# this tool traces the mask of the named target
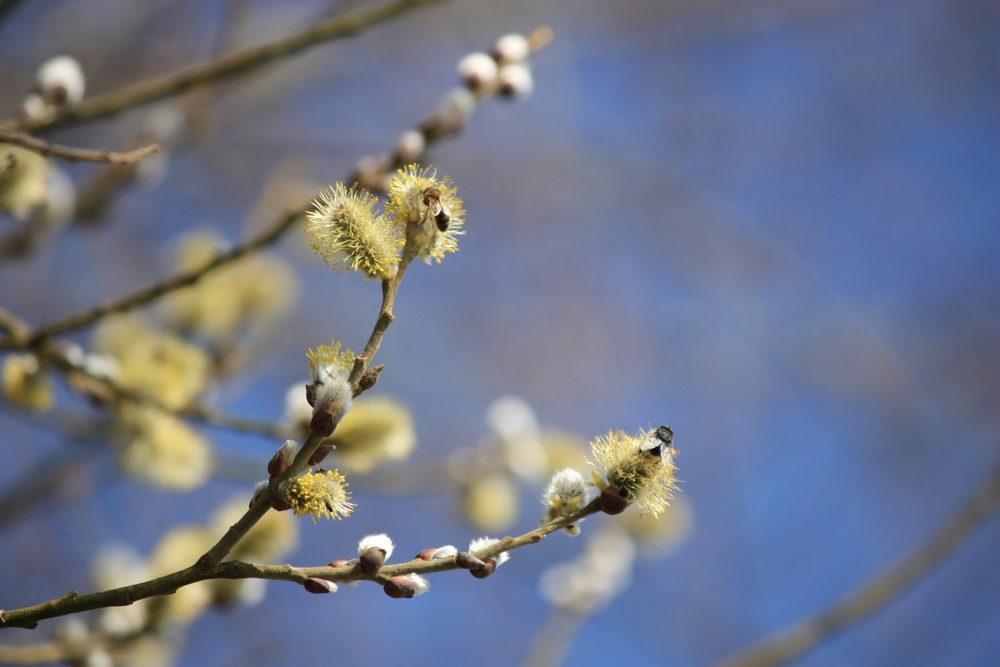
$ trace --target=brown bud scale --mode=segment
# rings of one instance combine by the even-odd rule
[[[485,567],[486,563],[482,560],[473,556],[467,552],[459,552],[455,557],[456,565],[461,568],[470,569],[477,569]]]
[[[308,460],[308,465],[313,466],[320,464],[335,447],[330,444],[320,444]]]
[[[398,599],[405,598],[411,598],[415,595],[415,590],[412,582],[406,576],[394,576],[389,579],[383,587],[385,592],[389,597]]]
[[[370,547],[361,554],[359,558],[359,564],[362,571],[366,574],[371,574],[377,571],[383,565],[385,558],[385,551],[377,547]]]
[[[306,591],[316,594],[332,593],[332,586],[330,582],[326,580],[314,577],[307,577],[303,584]]]
[[[604,488],[599,497],[602,511],[610,515],[616,515],[625,511],[629,503],[621,494],[616,487],[610,485]]]

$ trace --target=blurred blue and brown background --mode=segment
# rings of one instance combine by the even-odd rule
[[[636,560],[630,586],[582,624],[566,654],[565,665],[705,666],[828,606],[926,540],[986,479],[1000,458],[1000,5],[984,0],[456,1],[428,5],[354,35],[187,95],[198,122],[155,175],[120,187],[97,224],[74,224],[29,256],[0,264],[0,305],[38,326],[170,275],[180,238],[205,227],[236,243],[351,173],[360,156],[385,153],[456,85],[455,63],[469,52],[489,49],[498,36],[549,25],[555,40],[531,59],[535,88],[526,100],[484,102],[459,137],[434,147],[425,160],[455,181],[468,214],[459,252],[438,265],[410,268],[377,360],[386,367],[374,392],[392,396],[412,411],[418,444],[410,459],[351,481],[357,510],[345,521],[300,522],[300,546],[284,560],[306,566],[353,556],[359,537],[385,531],[397,543],[397,561],[433,545],[464,545],[485,531],[469,522],[460,491],[417,475],[489,436],[487,413],[498,398],[517,395],[529,404],[541,428],[590,438],[609,430],[672,426],[690,530],[670,552]],[[480,582],[460,572],[432,575],[429,595],[394,601],[369,584],[312,597],[293,584],[271,582],[262,604],[203,614],[179,639],[178,665],[518,665],[551,611],[538,583],[545,568],[576,557],[590,532],[613,517],[595,517],[576,539],[560,533],[515,554],[493,577]],[[120,474],[106,441],[70,438],[6,402],[0,411],[0,495],[79,462],[44,498],[16,504],[0,522],[0,608],[14,608],[93,588],[90,564],[107,544],[124,544],[145,555],[171,527],[204,522],[221,503],[249,489],[278,443],[275,439],[207,427],[218,460],[212,481],[189,492],[158,491]],[[0,117],[15,116],[41,62],[64,53],[80,60],[90,96],[210,58],[217,52],[285,34],[360,3],[38,0],[16,3],[0,23]],[[824,642],[794,665],[995,665],[1000,663],[1000,521],[994,516],[920,582],[869,618]],[[296,230],[269,252],[294,266],[299,292],[295,304],[205,396],[228,413],[281,422],[287,386],[306,377],[305,350],[334,338],[360,350],[377,315],[380,287],[353,273],[332,274]],[[121,147],[138,134],[157,106],[180,104],[177,98],[43,135],[74,147]],[[517,518],[496,536],[521,534],[537,526],[543,482],[519,481]],[[49,638],[59,621],[46,621],[36,631],[6,630],[0,642],[24,644]],[[56,406],[84,416],[101,414],[56,381]],[[99,166],[61,165],[80,188]],[[88,347],[90,330],[66,338]]]

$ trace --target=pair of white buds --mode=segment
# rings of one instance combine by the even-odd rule
[[[509,34],[500,38],[495,45],[491,54],[480,52],[468,54],[459,62],[458,71],[465,84],[473,91],[495,86],[500,94],[509,97],[521,97],[529,95],[533,88],[533,78],[525,62],[531,51],[531,45],[527,38],[519,34]]]

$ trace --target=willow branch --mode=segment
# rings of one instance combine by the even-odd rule
[[[79,595],[74,592],[38,605],[14,610],[0,610],[0,628],[11,627],[34,628],[41,620],[113,606],[125,606],[149,597],[171,594],[181,587],[209,579],[241,579],[254,578],[287,581],[302,584],[309,576],[333,581],[370,580],[382,584],[394,576],[413,573],[424,574],[460,569],[454,557],[431,560],[414,559],[406,563],[384,566],[372,574],[366,576],[357,565],[309,567],[300,568],[289,565],[261,565],[235,561],[221,562],[230,550],[269,509],[268,493],[264,493],[237,524],[233,525],[222,539],[193,566],[168,575],[137,584],[86,595]],[[505,537],[496,544],[471,554],[480,559],[495,558],[499,553],[538,543],[549,534],[599,511],[599,502],[595,500],[574,515],[562,518],[517,537]],[[294,463],[280,477],[271,479],[269,490],[275,489],[281,482],[305,469],[308,458],[322,439],[312,435],[302,447]]]
[[[372,192],[384,192],[388,186],[387,176],[406,165],[421,161],[428,150],[435,145],[458,134],[466,125],[472,113],[471,109],[464,113],[455,111],[444,104],[413,129],[423,138],[423,147],[416,153],[400,150],[399,146],[394,152],[385,154],[373,159],[364,158],[356,164],[354,172],[349,182],[356,182]],[[535,53],[543,49],[551,42],[553,35],[551,29],[546,26],[537,26],[528,37],[530,52]],[[481,85],[470,89],[476,107],[497,94],[498,87],[495,82],[490,85]]]
[[[303,215],[303,209],[286,214],[268,229],[258,236],[223,253],[199,269],[182,273],[109,302],[102,303],[92,308],[46,326],[34,330],[26,340],[22,337],[11,337],[0,343],[0,349],[35,348],[49,338],[90,325],[109,315],[126,312],[151,302],[169,293],[194,284],[211,273],[273,243]]]
[[[159,144],[154,143],[132,151],[124,152],[115,152],[104,149],[93,150],[89,149],[81,149],[52,144],[27,134],[0,127],[0,142],[16,145],[39,154],[45,157],[57,157],[72,162],[100,162],[118,165],[127,165],[158,152],[160,148]]]
[[[389,4],[361,10],[321,21],[305,29],[277,40],[237,50],[224,56],[167,74],[139,81],[115,91],[86,99],[74,108],[55,110],[39,118],[27,120],[8,119],[0,124],[28,131],[46,130],[69,123],[93,119],[114,114],[135,106],[178,94],[187,90],[251,71],[280,58],[294,55],[320,43],[348,36],[372,25],[389,20],[404,12],[437,0],[401,0]]]
[[[362,391],[359,386],[360,379],[369,366],[377,351],[388,327],[394,319],[392,310],[398,289],[407,268],[417,254],[417,245],[413,238],[416,229],[416,225],[408,225],[406,243],[398,266],[396,275],[382,283],[383,296],[378,318],[371,334],[361,354],[356,357],[348,381],[354,392],[354,396],[358,396]]]
[[[772,637],[716,663],[715,667],[768,667],[785,663],[806,653],[823,641],[849,626],[860,621],[884,607],[927,574],[958,547],[980,523],[992,514],[1000,504],[1000,466],[987,481],[944,525],[923,544],[908,555],[881,572],[826,610],[777,633]]]

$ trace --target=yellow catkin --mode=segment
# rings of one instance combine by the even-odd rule
[[[318,472],[310,471],[288,482],[285,488],[285,497],[296,516],[309,516],[314,523],[321,517],[338,519],[348,516],[356,505],[349,502],[350,494],[346,489],[347,484],[344,477],[337,471],[322,470]]]
[[[615,487],[629,502],[637,505],[641,513],[649,513],[658,517],[666,512],[676,486],[675,467],[673,459],[677,452],[672,448],[665,448],[663,456],[641,451],[640,447],[649,434],[641,430],[635,435],[619,430],[610,432],[604,436],[598,436],[591,442],[591,451],[595,461],[587,461],[595,468],[595,482],[602,488],[609,484]]]

